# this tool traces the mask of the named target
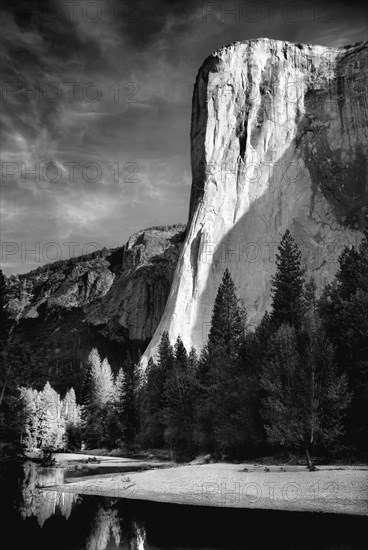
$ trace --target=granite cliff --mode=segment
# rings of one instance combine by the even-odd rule
[[[207,59],[199,70],[194,89],[191,128],[192,189],[187,233],[164,314],[144,357],[155,355],[162,332],[167,329],[173,342],[180,333],[187,348],[193,345],[199,350],[206,341],[215,295],[225,267],[229,268],[239,293],[246,303],[250,323],[257,323],[270,305],[270,279],[275,269],[275,253],[282,234],[288,228],[301,247],[308,274],[314,276],[319,287],[332,278],[337,268],[337,258],[344,245],[359,241],[367,208],[367,164],[368,118],[367,82],[368,70],[368,42],[339,48],[299,44],[261,38],[233,44],[220,48]]]
[[[140,231],[129,238],[124,246],[114,249],[104,249],[88,255],[48,264],[24,275],[11,276],[7,281],[9,299],[8,310],[11,318],[18,321],[13,334],[16,341],[27,344],[39,362],[40,371],[48,371],[48,378],[59,387],[70,384],[78,387],[80,382],[81,364],[93,346],[97,346],[102,354],[108,357],[113,366],[119,367],[128,349],[134,356],[147,345],[161,318],[170,289],[178,257],[184,239],[185,225],[179,224],[172,226],[161,226]]]

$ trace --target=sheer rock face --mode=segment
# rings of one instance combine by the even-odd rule
[[[275,270],[275,254],[282,235],[287,227],[302,248],[308,275],[314,275],[319,288],[336,273],[338,255],[346,243],[354,244],[360,239],[367,200],[367,166],[368,118],[367,92],[368,42],[340,48],[305,45],[266,39],[257,39],[230,45],[215,52],[206,60],[199,71],[194,88],[191,133],[192,188],[188,230],[164,315],[144,358],[154,354],[163,331],[168,330],[172,341],[180,334],[186,346],[200,349],[206,341],[214,301],[225,267],[229,268],[240,295],[246,302],[250,323],[257,323],[270,305],[270,279]]]
[[[102,333],[117,341],[132,340],[144,341],[151,338],[162,316],[170,289],[184,235],[184,226],[176,226],[161,230],[153,229],[142,231],[130,237],[123,250],[122,268],[113,284],[102,301],[88,308],[86,318],[87,322],[94,325],[103,327]]]
[[[8,309],[12,318],[27,321],[26,327],[34,318],[39,328],[51,319],[59,319],[58,324],[67,338],[68,326],[68,315],[73,313],[73,325],[69,328],[74,333],[87,324],[109,340],[124,342],[135,340],[143,342],[151,338],[160,320],[166,303],[180,250],[184,239],[185,225],[165,226],[141,231],[133,235],[122,248],[111,250],[105,249],[87,256],[50,264],[30,273],[16,277],[12,276],[7,282],[10,297]],[[20,323],[18,331],[25,325]]]

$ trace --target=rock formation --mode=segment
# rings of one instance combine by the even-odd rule
[[[120,366],[127,349],[134,353],[146,346],[156,329],[162,315],[170,289],[177,261],[185,233],[185,225],[178,224],[174,226],[164,226],[143,230],[133,235],[123,247],[109,250],[105,249],[88,255],[52,263],[24,275],[12,276],[7,280],[9,299],[8,309],[11,318],[19,320],[14,333],[15,340],[30,345],[33,354],[45,369],[51,368],[49,379],[53,380],[53,368],[60,372],[60,377],[66,380],[68,370],[73,382],[73,377],[80,375],[80,364],[93,347],[97,346],[102,354],[108,355],[111,363]]]
[[[141,231],[130,237],[123,250],[121,267],[115,281],[103,299],[86,309],[86,321],[95,326],[103,327],[102,332],[111,338],[119,341],[132,340],[143,342],[151,338],[162,316],[170,289],[184,236],[185,226],[179,225],[157,230],[153,229]]]
[[[257,323],[270,305],[270,279],[275,269],[275,253],[282,234],[288,228],[301,247],[308,274],[314,276],[319,287],[331,279],[337,269],[337,258],[345,244],[353,244],[360,239],[367,201],[368,102],[367,98],[368,42],[339,48],[297,44],[268,39],[256,39],[229,45],[213,53],[200,68],[194,88],[191,133],[192,186],[188,230],[164,314],[144,358],[154,354],[163,331],[167,329],[173,342],[180,333],[187,348],[193,345],[199,350],[206,341],[215,296],[225,267],[229,268],[240,296],[244,299],[251,323]]]

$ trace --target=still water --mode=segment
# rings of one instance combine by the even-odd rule
[[[245,549],[254,550],[279,548],[292,550],[360,550],[365,548],[366,527],[364,519],[330,515],[317,515],[300,513],[233,510],[148,503],[41,490],[39,486],[54,485],[63,482],[64,473],[62,469],[37,467],[34,463],[28,462],[22,465],[0,465],[0,519],[1,523],[0,548],[6,550],[113,550],[121,549],[138,550],[184,549],[188,548],[215,549]]]

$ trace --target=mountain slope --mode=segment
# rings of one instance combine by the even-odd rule
[[[13,333],[15,341],[27,345],[39,364],[39,386],[48,379],[60,389],[73,385],[79,387],[81,382],[82,364],[92,347],[96,345],[102,355],[108,357],[113,367],[118,368],[128,351],[135,357],[147,344],[156,329],[165,306],[185,232],[185,226],[179,224],[175,226],[165,226],[143,230],[133,235],[123,247],[111,250],[105,249],[89,255],[49,264],[29,273],[7,279],[9,298],[8,308],[11,318],[19,320]]]

